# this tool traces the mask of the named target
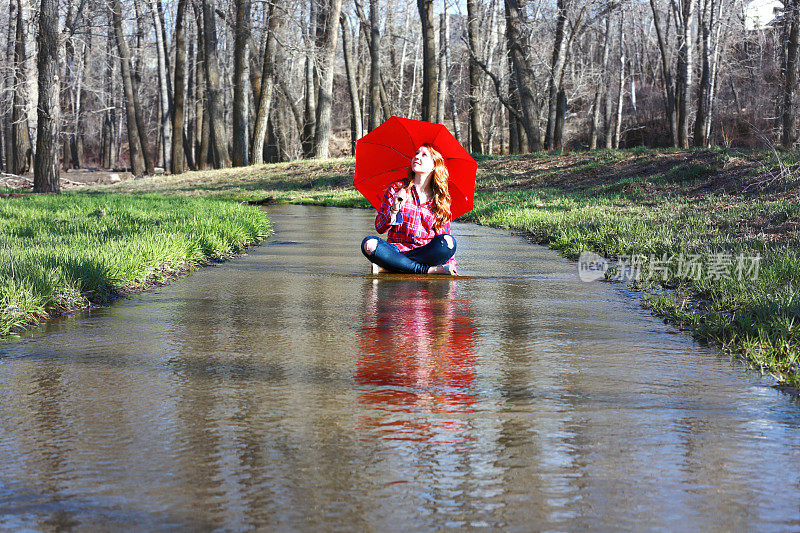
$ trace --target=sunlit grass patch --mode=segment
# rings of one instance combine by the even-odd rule
[[[731,275],[720,279],[691,279],[673,267],[668,269],[658,286],[678,289],[657,292],[646,297],[646,305],[656,313],[692,329],[697,337],[716,344],[731,352],[741,354],[756,367],[794,385],[800,385],[800,315],[796,285],[800,279],[797,237],[790,236],[777,240],[770,240],[772,228],[797,218],[798,202],[790,200],[746,200],[736,197],[711,195],[699,201],[670,197],[645,205],[618,193],[561,191],[549,187],[536,190],[491,191],[478,194],[475,209],[464,218],[486,225],[524,231],[537,241],[561,251],[568,257],[577,259],[581,252],[590,251],[614,261],[627,255],[638,254],[648,258],[674,258],[693,255],[701,263],[707,265],[719,257],[758,257],[759,269],[754,279],[733,276],[736,265],[730,265]]]
[[[209,260],[223,258],[259,241],[271,231],[264,212],[234,203],[207,199],[168,198],[152,195],[61,194],[0,200],[0,334],[5,335],[12,331],[35,323],[49,315],[105,302],[124,292],[144,288],[177,272]]]

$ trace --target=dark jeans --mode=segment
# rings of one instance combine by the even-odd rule
[[[448,245],[445,235],[437,235],[427,244],[421,247],[413,249],[403,253],[399,252],[395,246],[376,236],[368,236],[362,242],[361,250],[368,260],[389,271],[403,273],[426,274],[429,267],[445,264],[456,252],[456,241],[451,235],[447,235],[451,240],[452,246]],[[377,239],[377,245],[373,254],[368,254],[364,247],[369,239]]]

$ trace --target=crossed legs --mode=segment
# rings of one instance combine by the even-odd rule
[[[449,269],[443,266],[454,254],[456,250],[456,241],[450,234],[436,236],[426,245],[403,253],[399,252],[395,246],[376,236],[368,236],[362,242],[362,253],[373,263],[391,272],[422,274],[450,273]]]

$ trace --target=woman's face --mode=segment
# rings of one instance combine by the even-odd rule
[[[416,152],[411,164],[411,170],[415,173],[425,175],[431,173],[434,168],[434,161],[427,147],[421,145]]]

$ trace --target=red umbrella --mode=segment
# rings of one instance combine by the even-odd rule
[[[376,209],[380,209],[382,199],[388,185],[408,177],[411,161],[419,147],[423,144],[428,143],[441,153],[445,160],[449,171],[449,189],[451,197],[451,215],[453,219],[473,209],[477,163],[448,130],[444,125],[392,116],[377,128],[356,141],[356,160],[354,185]]]

